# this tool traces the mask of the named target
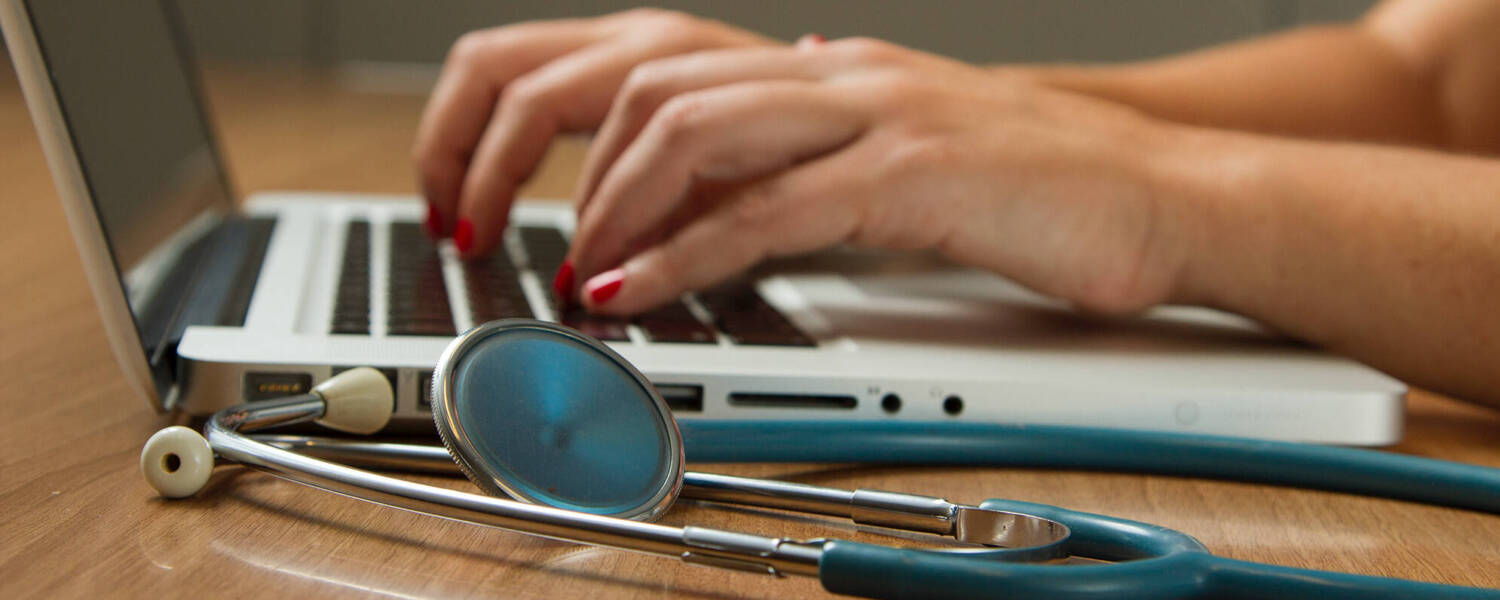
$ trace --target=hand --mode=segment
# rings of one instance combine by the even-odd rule
[[[429,206],[427,230],[434,238],[451,234],[464,257],[485,255],[499,242],[517,188],[529,178],[555,134],[591,130],[600,125],[615,93],[634,66],[651,59],[709,48],[769,45],[777,42],[710,21],[659,10],[637,10],[597,18],[527,23],[468,33],[454,45],[420,123],[414,153],[423,192]]]
[[[1116,313],[1137,310],[1169,298],[1182,260],[1175,213],[1165,210],[1153,193],[1154,148],[1162,146],[1167,128],[1115,104],[1044,89],[960,63],[870,39],[797,46],[709,51],[654,61],[636,68],[618,94],[586,162],[581,190],[579,226],[568,258],[583,285],[577,294],[590,311],[628,315],[724,279],[768,257],[807,252],[842,243],[890,249],[934,249],[956,261],[994,271],[1043,292],[1071,300],[1086,309]]]

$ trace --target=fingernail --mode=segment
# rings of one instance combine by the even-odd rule
[[[438,239],[442,237],[441,216],[437,210],[436,206],[428,203],[426,220],[424,222],[424,228],[427,235],[433,239]]]
[[[575,271],[571,260],[565,260],[561,265],[555,275],[553,283],[553,290],[557,299],[561,302],[566,303],[571,299],[574,288],[574,283]]]
[[[796,46],[799,50],[811,48],[821,45],[826,42],[826,38],[822,35],[817,33],[807,33],[800,37],[796,42]]]
[[[594,305],[600,305],[606,303],[618,293],[623,283],[624,269],[617,268],[597,275],[589,280],[585,286],[585,291]]]
[[[453,235],[453,239],[456,247],[462,253],[468,252],[472,246],[473,242],[473,223],[468,219],[459,219]]]

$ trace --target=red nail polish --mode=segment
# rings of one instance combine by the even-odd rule
[[[804,39],[810,44],[821,44],[827,42],[826,38],[822,34],[814,33],[809,33],[804,36]]]
[[[575,271],[571,260],[565,260],[559,268],[554,278],[553,285],[553,290],[557,298],[560,302],[565,304],[570,302],[573,294],[574,286]]]
[[[465,253],[469,251],[473,243],[473,225],[471,221],[467,219],[460,219],[457,224],[453,236],[454,243],[460,252]]]
[[[439,213],[436,206],[428,203],[426,220],[424,222],[424,229],[428,236],[433,239],[438,239],[442,237],[443,232],[441,223],[442,217]]]
[[[588,293],[593,305],[601,305],[613,298],[619,291],[623,283],[624,271],[618,268],[601,274],[590,280]]]

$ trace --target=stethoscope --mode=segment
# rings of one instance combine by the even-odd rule
[[[1217,557],[1191,536],[1164,527],[1033,503],[993,499],[972,507],[930,497],[871,490],[849,490],[684,471],[684,439],[695,460],[843,461],[1010,465],[1138,471],[1273,483],[1411,500],[1437,505],[1500,513],[1500,470],[1372,451],[1194,435],[1047,426],[819,422],[686,424],[681,430],[663,400],[640,373],[608,347],[565,327],[531,320],[506,320],[480,325],[453,340],[433,373],[432,410],[445,447],[246,433],[308,421],[355,434],[381,430],[392,411],[393,395],[383,375],[372,369],[354,369],[327,380],[309,394],[225,408],[210,419],[201,435],[183,426],[164,429],[147,441],[140,462],[150,484],[166,497],[188,497],[205,486],[218,458],[355,498],[446,518],[552,538],[674,557],[690,563],[769,574],[818,577],[828,591],[868,597],[995,597],[1096,598],[1276,597],[1325,599],[1331,596],[1500,598],[1500,591],[1260,564]],[[795,540],[690,526],[679,528],[650,523],[680,496],[846,517],[857,523],[948,536],[960,543],[958,548],[900,548],[833,539]],[[489,495],[466,493],[385,476],[348,465],[423,471],[458,469]],[[1062,564],[1066,557],[1110,561]]]

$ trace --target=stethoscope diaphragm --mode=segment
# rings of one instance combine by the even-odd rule
[[[440,435],[463,472],[477,485],[489,493],[587,513],[651,521],[673,504],[681,488],[684,468],[681,436],[666,404],[645,377],[604,344],[556,324],[527,320],[501,320],[480,325],[460,335],[447,349],[435,369],[431,394],[433,417]]]

